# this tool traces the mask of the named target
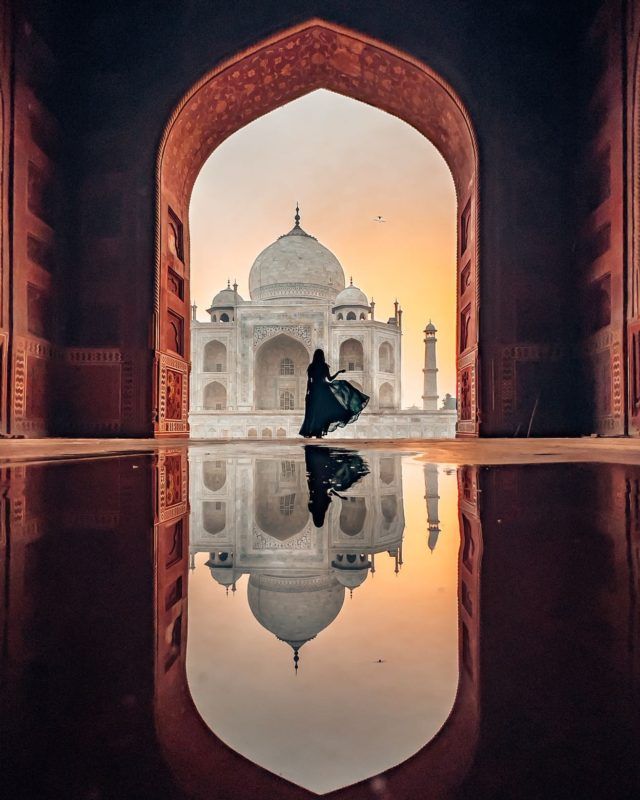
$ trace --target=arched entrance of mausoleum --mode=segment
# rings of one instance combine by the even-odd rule
[[[310,358],[309,352],[302,343],[285,334],[280,334],[265,342],[256,352],[254,366],[254,406],[255,410],[284,411],[298,410],[303,409],[306,383],[306,371]]]

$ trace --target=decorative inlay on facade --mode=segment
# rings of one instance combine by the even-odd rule
[[[253,546],[255,550],[311,550],[313,546],[310,536],[309,526],[299,533],[287,540],[281,541],[265,533],[254,526],[253,537],[254,541]]]
[[[283,297],[281,298],[291,297],[295,298],[304,297],[311,297],[329,301],[334,299],[337,292],[334,290],[323,286],[304,283],[281,283],[261,287],[255,291],[255,299],[260,300]]]
[[[311,326],[299,324],[301,325],[258,325],[254,326],[253,335],[253,346],[255,350],[256,348],[265,341],[277,335],[284,334],[291,336],[301,341],[306,345],[308,349],[311,349]]]
[[[159,521],[163,522],[186,513],[188,506],[187,459],[184,451],[167,451],[160,454],[158,460],[158,513]]]
[[[188,428],[187,416],[188,410],[188,393],[187,388],[188,364],[180,359],[166,354],[160,354],[159,363],[159,385],[158,390],[159,404],[158,413],[159,433],[175,433],[186,432]],[[171,418],[170,413],[175,415],[177,407],[181,408],[180,418]],[[178,373],[182,376],[180,381],[175,380]],[[169,399],[169,389],[172,393]]]
[[[76,348],[67,348],[65,351],[65,360],[75,363],[121,363],[123,359],[122,351],[118,349],[98,349]]]
[[[621,373],[622,371],[620,346],[619,342],[615,342],[612,349],[612,372],[613,394],[613,415],[619,418],[622,414],[622,407],[623,403],[622,392],[622,378]]]

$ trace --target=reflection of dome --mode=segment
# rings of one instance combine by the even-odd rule
[[[211,566],[210,571],[212,576],[216,582],[223,586],[232,586],[236,580],[235,570],[233,568],[218,566]]]
[[[357,287],[351,284],[340,292],[337,296],[334,302],[334,308],[345,307],[349,306],[362,307],[368,310],[369,308],[369,302],[367,297],[363,291]]]
[[[295,576],[252,574],[249,579],[248,592],[249,605],[255,617],[261,625],[272,633],[279,639],[286,642],[296,651],[307,641],[311,640],[334,620],[340,611],[344,600],[344,586],[337,582],[333,574],[306,576]]]
[[[344,271],[335,255],[302,229],[299,225],[299,217],[297,213],[295,227],[285,235],[276,240],[258,255],[250,271],[249,282],[251,300],[264,300],[288,298],[317,300],[322,299],[333,299],[345,286]]]
[[[236,575],[234,567],[233,556],[225,552],[217,554],[211,553],[209,560],[205,563],[210,569],[210,573],[214,580],[221,585],[226,587],[233,586],[236,580]]]
[[[213,299],[211,305],[211,309],[220,308],[232,308],[245,302],[240,295],[228,286],[228,287],[217,293]]]
[[[368,575],[368,568],[350,569],[344,569],[334,566],[333,571],[336,579],[344,588],[352,589],[359,587],[365,581]]]

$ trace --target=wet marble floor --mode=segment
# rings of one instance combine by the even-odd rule
[[[633,447],[537,440],[531,443],[489,443],[469,459],[469,444],[322,446],[281,443],[102,444],[4,443],[0,519],[1,592],[0,770],[4,796],[18,798],[205,798],[219,800],[329,796],[333,798],[632,798],[640,795],[640,603],[640,467]]]

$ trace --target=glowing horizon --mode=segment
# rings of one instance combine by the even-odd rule
[[[455,299],[456,201],[453,181],[444,159],[430,142],[404,122],[380,110],[324,90],[317,90],[252,122],[221,144],[206,162],[196,182],[190,206],[192,296],[202,320],[214,294],[236,278],[241,296],[248,300],[248,276],[252,263],[261,251],[293,226],[296,202],[300,202],[301,226],[338,256],[348,285],[349,278],[376,302],[376,320],[385,321],[392,316],[396,297],[403,309],[402,371],[402,407],[422,406],[424,348],[423,329],[431,318],[438,329],[438,395],[455,394]],[[386,222],[374,221],[380,214]]]

